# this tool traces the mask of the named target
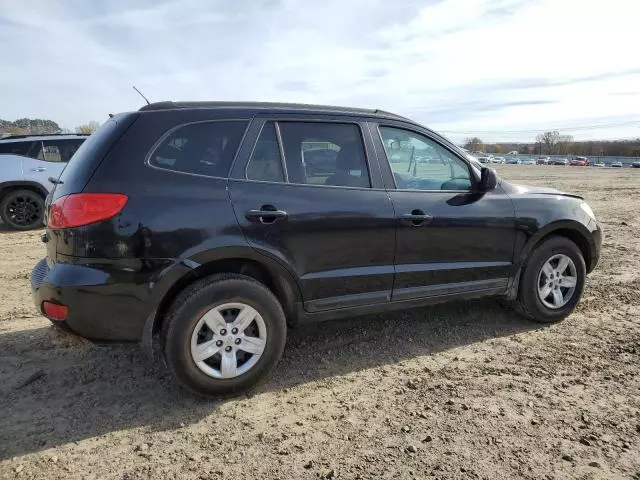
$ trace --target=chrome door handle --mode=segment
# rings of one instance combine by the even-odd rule
[[[404,214],[400,215],[400,219],[403,223],[414,226],[421,226],[429,223],[432,221],[433,217],[430,215],[425,214],[422,210],[417,209],[408,214]]]
[[[264,205],[258,210],[250,210],[246,212],[245,217],[250,220],[258,219],[261,223],[265,224],[269,224],[273,223],[278,220],[287,217],[288,215],[286,211],[278,210],[274,207],[270,205]]]
[[[36,168],[32,168],[31,171],[38,172],[42,172],[46,170],[46,167],[34,167]]]

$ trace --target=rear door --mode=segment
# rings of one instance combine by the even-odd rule
[[[513,256],[515,237],[514,208],[510,199],[500,188],[484,193],[477,191],[478,172],[436,136],[399,122],[370,125],[377,150],[381,155],[380,163],[398,218],[396,256],[396,275],[392,299],[399,300],[476,292],[496,292],[505,289],[509,278],[513,273]]]
[[[49,140],[36,141],[29,152],[29,157],[23,158],[23,172],[25,180],[33,181],[42,185],[45,189],[50,190],[53,185],[48,181],[49,177],[58,178],[75,152],[77,151],[83,140],[81,139],[51,139]]]
[[[393,207],[383,185],[370,137],[366,128],[358,119],[348,117],[302,116],[284,115],[277,116],[260,116],[253,121],[246,141],[234,166],[229,184],[229,190],[237,219],[249,243],[259,252],[276,259],[287,266],[301,286],[305,309],[310,312],[390,301],[394,275],[395,219]]]

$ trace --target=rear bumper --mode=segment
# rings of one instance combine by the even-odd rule
[[[145,301],[149,295],[150,285],[148,281],[150,275],[137,272],[111,270],[94,265],[89,266],[64,263],[55,263],[51,268],[43,258],[34,268],[31,277],[31,285],[34,302],[37,309],[44,315],[42,308],[44,300],[68,306],[69,311],[66,319],[61,321],[51,319],[53,324],[89,339],[98,340],[137,341],[141,339],[146,316]]]

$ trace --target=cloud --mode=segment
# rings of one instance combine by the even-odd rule
[[[490,131],[498,139],[503,131],[545,128],[549,125],[589,125],[595,118],[616,119],[640,112],[640,95],[614,95],[618,92],[635,92],[640,84],[640,57],[631,53],[640,42],[640,30],[635,26],[640,4],[623,0],[609,0],[606,4],[576,0],[444,0],[391,2],[387,0],[302,2],[294,0],[214,0],[114,0],[107,2],[0,1],[0,43],[3,47],[0,81],[0,116],[9,119],[27,116],[48,117],[70,127],[94,119],[103,119],[110,113],[138,108],[141,101],[130,85],[139,87],[152,100],[242,100],[287,101],[380,108],[402,114],[458,137],[470,130]],[[640,135],[640,129],[631,125],[611,131],[580,131],[575,137]]]

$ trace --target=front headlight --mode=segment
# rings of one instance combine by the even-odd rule
[[[585,202],[581,202],[580,205],[581,209],[591,218],[595,221],[596,221],[596,218],[594,213],[590,206]]]

